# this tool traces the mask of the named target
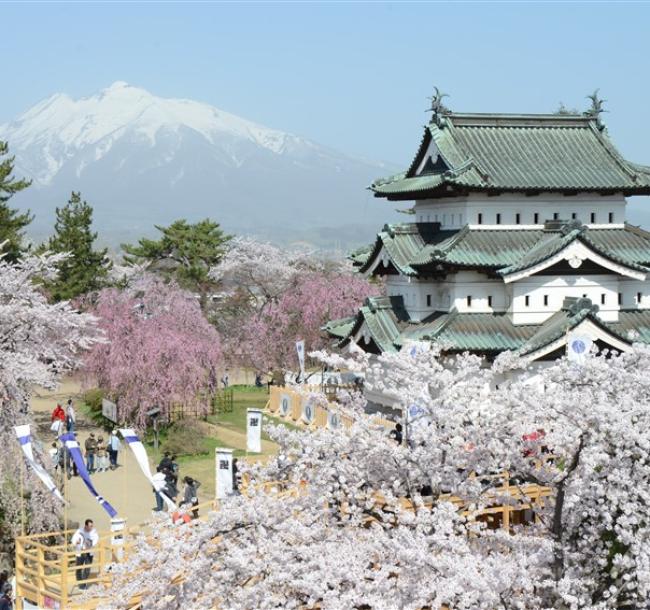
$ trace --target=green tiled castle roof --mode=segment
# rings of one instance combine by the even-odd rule
[[[650,168],[626,161],[615,148],[594,117],[574,115],[520,115],[447,113],[438,122],[427,125],[418,153],[407,172],[375,181],[370,187],[377,196],[393,200],[432,197],[477,191],[492,192],[592,192],[607,193],[622,192],[627,195],[650,194]]]
[[[349,333],[342,340],[340,335],[335,335],[341,345],[346,343],[365,325],[371,339],[381,351],[396,352],[408,341],[433,341],[441,343],[447,351],[456,352],[470,351],[489,354],[494,354],[507,350],[516,350],[522,355],[529,355],[555,342],[587,319],[623,341],[630,343],[635,340],[650,344],[650,310],[624,310],[619,312],[619,320],[615,322],[603,322],[597,315],[598,307],[592,305],[588,299],[567,299],[568,304],[541,324],[514,325],[508,313],[460,313],[455,310],[449,313],[436,313],[418,324],[410,322],[401,297],[376,297],[368,299],[357,315]],[[636,332],[636,339],[630,335],[630,331]],[[341,321],[329,323],[337,325]]]
[[[439,231],[437,223],[412,223],[396,225],[386,225],[359,269],[363,272],[368,271],[383,251],[397,272],[411,276],[454,268],[469,268],[491,271],[504,275],[533,266],[559,252],[573,241],[578,240],[605,258],[636,270],[647,272],[650,265],[650,233],[628,225],[623,228],[589,228],[574,222],[546,229],[504,229],[492,228],[470,229],[467,225],[459,231]],[[384,271],[380,265],[378,272]]]

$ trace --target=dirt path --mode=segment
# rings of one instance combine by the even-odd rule
[[[127,519],[127,525],[139,524],[151,518],[151,512],[155,504],[155,499],[151,486],[143,474],[132,453],[122,441],[122,450],[118,456],[118,470],[96,473],[91,476],[98,493],[104,496],[118,512],[120,516]],[[93,519],[98,529],[103,530],[110,528],[110,518],[89,492],[80,477],[72,477],[67,483],[65,492],[69,502],[67,514],[69,527],[88,518]],[[39,426],[39,436],[45,445],[53,439],[49,428],[50,422],[50,415],[57,401],[64,406],[70,396],[76,402],[80,392],[80,386],[77,380],[69,379],[64,382],[54,394],[43,389],[35,394],[31,402],[35,418]],[[76,407],[77,423],[77,439],[82,447],[90,432],[94,432],[97,438],[102,433],[106,439],[104,432],[87,421]],[[213,485],[206,485],[205,491],[199,489],[199,501],[210,500],[209,491],[214,489]],[[150,465],[155,473],[155,464]],[[183,473],[181,468],[181,477],[188,473]]]

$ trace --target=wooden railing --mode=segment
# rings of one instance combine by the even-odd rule
[[[55,608],[77,610],[94,610],[100,603],[108,601],[100,595],[92,595],[93,589],[99,584],[106,585],[110,583],[111,574],[108,568],[111,564],[120,562],[128,557],[136,536],[149,533],[153,524],[144,524],[119,532],[123,537],[120,544],[115,544],[113,538],[115,534],[111,532],[100,532],[98,544],[86,551],[91,557],[91,562],[77,566],[77,557],[79,553],[68,543],[76,530],[71,530],[21,536],[16,538],[15,572],[16,576],[16,610],[23,610],[24,606],[23,600],[27,600],[39,608]],[[209,512],[218,508],[215,501],[202,502],[196,508],[199,512],[199,520],[206,519]],[[89,577],[82,580],[77,579],[78,570],[89,569]]]

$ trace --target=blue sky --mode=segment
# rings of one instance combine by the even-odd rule
[[[556,109],[560,101],[571,107],[586,108],[584,96],[599,87],[610,111],[604,118],[616,143],[629,159],[650,165],[650,69],[650,4],[630,3],[365,3],[133,4],[24,3],[2,4],[0,123],[9,120],[34,103],[57,91],[76,96],[88,95],[120,79],[164,97],[185,97],[203,101],[266,125],[300,134],[347,153],[404,165],[409,163],[420,139],[428,97],[434,83],[450,94],[448,105],[458,111],[544,112]]]

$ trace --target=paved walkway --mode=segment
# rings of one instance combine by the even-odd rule
[[[149,519],[155,506],[155,499],[151,486],[142,473],[132,453],[122,442],[123,448],[118,457],[119,468],[113,471],[92,474],[92,479],[98,493],[103,495],[113,506],[121,516],[127,519],[127,525],[137,525]],[[88,518],[93,519],[99,530],[110,529],[110,517],[90,494],[80,477],[72,477],[67,483],[65,491],[69,502],[67,513],[69,528]],[[31,402],[35,418],[39,426],[39,435],[44,444],[53,436],[49,429],[51,413],[58,401],[64,408],[68,398],[72,397],[75,402],[80,392],[80,383],[72,378],[64,382],[55,393],[44,390],[36,392]],[[77,407],[77,437],[81,447],[91,431],[97,436],[103,432],[85,419]],[[203,486],[199,491],[199,498],[201,502],[209,500],[212,495],[205,495],[214,489],[214,483],[207,485],[202,480]],[[192,472],[184,473],[181,467],[181,477]],[[151,464],[153,473],[156,465]]]

